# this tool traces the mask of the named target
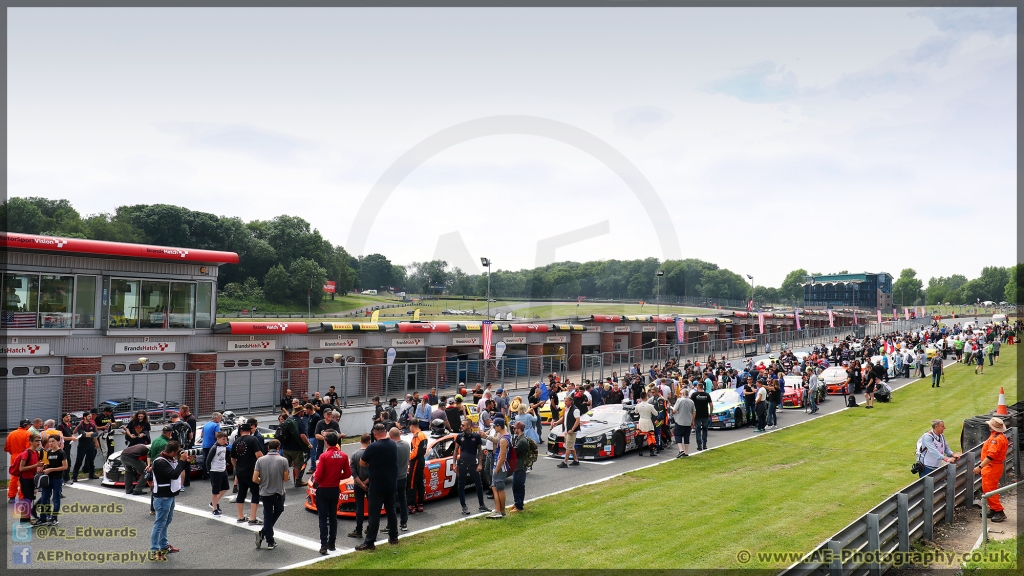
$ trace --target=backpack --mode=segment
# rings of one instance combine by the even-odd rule
[[[859,406],[858,405],[855,396],[851,395],[847,397],[847,407],[851,407],[850,408]]]
[[[411,407],[404,411],[403,411],[399,419],[399,424],[402,429],[407,428],[414,414],[415,407]]]
[[[295,433],[297,430],[297,424],[293,419],[289,418],[277,428],[275,436],[282,444],[289,442],[294,439]]]
[[[525,456],[524,457],[524,464],[526,468],[531,468],[537,460],[539,456],[539,448],[536,442],[531,439],[532,438],[527,437],[528,448]]]
[[[510,438],[509,443],[508,452],[506,460],[509,471],[513,471],[516,469],[518,462],[518,456],[514,448],[512,440]]]

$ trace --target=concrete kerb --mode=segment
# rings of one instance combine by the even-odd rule
[[[627,474],[665,464],[675,461],[675,458],[661,461],[626,471],[613,474],[606,477],[540,496],[524,500],[524,503],[530,503],[562,494],[586,486],[598,484]],[[839,410],[803,421],[790,424],[758,436],[739,439],[709,448],[691,455],[691,457],[697,457],[710,451],[742,442],[753,440],[778,431],[808,423],[824,417],[840,413],[850,408],[845,406]],[[290,565],[258,574],[257,576],[267,576],[289,570],[311,565],[323,560],[352,553],[354,549],[340,551],[329,555]],[[399,539],[432,531],[444,527],[456,524],[484,515],[480,513],[458,519],[404,534],[399,536]],[[910,385],[927,379],[927,377],[913,380],[893,389],[893,393]],[[944,369],[956,363],[954,362],[944,365]]]

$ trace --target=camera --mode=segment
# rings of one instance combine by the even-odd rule
[[[920,462],[915,462],[912,466],[910,471],[914,474],[920,474],[924,469],[924,465]]]

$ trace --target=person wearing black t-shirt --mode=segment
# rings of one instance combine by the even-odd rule
[[[247,422],[239,426],[238,437],[231,449],[231,459],[232,465],[238,485],[238,491],[236,499],[237,509],[237,522],[241,523],[247,521],[252,525],[262,524],[257,515],[259,499],[259,485],[253,482],[253,475],[257,459],[263,456],[258,442],[251,434],[251,425]],[[251,492],[250,516],[245,516],[243,511],[246,494]]]
[[[148,414],[143,410],[139,410],[132,418],[126,426],[125,436],[127,445],[130,446],[138,444],[146,444],[150,443],[150,433],[151,427],[149,421]]]
[[[49,436],[43,455],[44,466],[42,472],[49,477],[49,485],[42,488],[42,496],[36,505],[39,512],[39,518],[40,524],[57,525],[57,516],[61,502],[61,491],[63,480],[63,475],[68,468],[68,462],[65,452],[59,448],[59,441],[57,437]]]
[[[458,491],[463,514],[469,516],[470,512],[465,501],[465,488],[467,480],[473,483],[479,505],[478,511],[487,513],[491,510],[485,506],[480,473],[483,461],[483,441],[479,433],[473,432],[472,423],[468,418],[464,418],[461,423],[461,431],[455,439],[457,450],[456,454]]]
[[[358,550],[375,550],[375,541],[379,530],[381,507],[385,510],[389,535],[388,544],[398,544],[398,520],[395,509],[395,493],[397,486],[397,446],[389,437],[383,424],[377,423],[372,429],[375,440],[363,451],[360,464],[368,467],[369,479],[367,492],[369,512],[369,519],[364,542],[355,548]]]
[[[102,410],[102,414],[96,418],[95,423],[99,432],[108,432],[119,426],[113,416],[113,408],[110,406],[104,406]],[[114,452],[114,441],[113,434],[105,434],[105,445],[106,449],[105,458],[108,458]]]
[[[76,442],[74,435],[74,427],[71,423],[71,417],[70,413],[63,413],[61,417],[61,422],[57,427],[63,436],[65,449],[65,454],[69,457],[71,451],[72,443]],[[64,482],[69,482],[70,478],[70,466],[63,471],[63,478]]]
[[[697,390],[691,397],[695,405],[694,428],[695,428],[698,451],[704,451],[707,447],[707,435],[713,409],[713,404],[711,396],[702,385],[698,385]]]
[[[79,436],[78,443],[79,443],[74,466],[71,476],[70,483],[72,484],[77,481],[79,471],[84,467],[89,479],[92,480],[98,479],[95,473],[95,465],[96,447],[97,441],[96,437],[98,433],[97,428],[93,420],[93,414],[89,413],[84,415],[82,420],[75,429],[74,433]]]

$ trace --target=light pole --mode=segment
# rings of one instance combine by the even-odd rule
[[[656,297],[657,315],[661,316],[660,315],[660,279],[664,274],[663,270],[658,270],[656,273],[657,290]]]
[[[485,257],[481,257],[480,260],[482,265],[487,267],[487,293],[486,297],[487,301],[487,318],[490,319],[490,275],[491,263],[490,259]]]
[[[748,274],[747,277],[751,282],[751,295],[750,299],[751,303],[751,310],[753,307],[754,291],[754,287],[753,276]]]
[[[309,289],[307,292],[307,308],[308,306],[307,314],[308,318],[311,318],[311,293],[313,285],[313,273],[311,270],[310,285]]]

